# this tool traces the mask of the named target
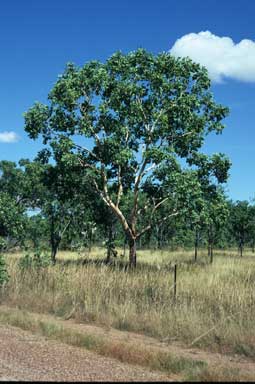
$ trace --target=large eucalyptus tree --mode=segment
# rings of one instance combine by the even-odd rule
[[[180,213],[184,203],[191,201],[192,189],[196,181],[187,169],[183,170],[184,160],[188,158],[191,168],[193,156],[201,149],[206,135],[213,131],[219,134],[224,127],[220,121],[228,114],[228,109],[214,102],[210,89],[210,82],[206,69],[188,59],[177,59],[166,53],[155,55],[141,49],[127,54],[115,53],[104,63],[92,61],[79,68],[69,63],[64,73],[59,78],[49,95],[48,104],[37,103],[25,113],[25,129],[31,138],[36,139],[41,134],[44,144],[50,144],[56,161],[68,164],[78,163],[88,171],[88,176],[97,194],[112,211],[121,223],[129,241],[131,266],[136,266],[136,241],[155,224],[156,213],[168,201],[168,211],[164,217],[160,217],[160,223]],[[132,205],[127,215],[122,210],[123,195],[132,192]],[[215,177],[222,164],[226,164],[226,159],[222,159],[215,170]],[[142,193],[143,199],[139,200]]]

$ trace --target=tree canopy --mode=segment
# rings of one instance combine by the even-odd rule
[[[158,221],[163,222],[171,217],[181,214],[183,209],[188,209],[205,185],[226,182],[230,161],[220,153],[210,157],[199,152],[209,132],[221,133],[224,127],[221,120],[229,113],[227,108],[215,102],[210,90],[210,82],[206,69],[188,59],[175,58],[168,53],[154,55],[142,49],[126,54],[119,52],[114,54],[104,63],[92,61],[79,68],[72,64],[68,64],[64,73],[59,78],[49,95],[49,104],[36,103],[25,113],[25,129],[31,138],[35,139],[42,134],[43,144],[50,144],[38,155],[46,161],[52,153],[56,162],[66,166],[79,165],[87,171],[87,181],[94,187],[95,191],[119,220],[129,240],[130,250],[130,265],[136,265],[136,240],[155,225],[155,218],[158,211],[165,205],[169,208],[164,217],[160,217]],[[128,214],[123,212],[123,196],[132,191],[132,201]]]

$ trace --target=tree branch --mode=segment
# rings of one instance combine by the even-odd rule
[[[139,172],[135,180],[134,191],[134,197],[133,208],[131,212],[130,222],[131,222],[132,231],[134,231],[136,218],[138,203],[138,195],[140,182],[142,178],[147,162],[148,164],[148,159],[145,158],[142,164]]]
[[[60,234],[61,240],[65,232],[71,223],[71,219],[70,219]]]
[[[141,97],[137,97],[137,100],[141,110],[144,118],[145,120],[146,121],[147,121],[147,117],[145,113],[142,105],[142,102],[140,98]]]
[[[165,198],[156,204],[153,209],[152,214],[153,215],[156,210],[166,201],[170,198],[168,197]]]
[[[75,143],[73,143],[74,146],[80,149],[84,150],[97,160],[97,161],[101,161],[94,153],[85,147],[82,146]]]
[[[113,211],[114,213],[120,220],[125,232],[129,234],[132,238],[133,234],[129,225],[125,217],[117,205],[114,204],[109,195],[107,185],[107,177],[105,171],[104,165],[102,163],[101,170],[101,174],[103,182],[103,190],[102,195],[103,193],[103,199],[106,203]]]
[[[122,181],[121,174],[121,167],[119,164],[118,169],[118,191],[116,205],[118,207],[120,202],[123,191]]]
[[[78,160],[80,164],[83,168],[89,168],[97,172],[98,173],[99,171],[97,167],[96,169],[96,166],[85,162],[82,158],[78,157]]]
[[[178,212],[174,212],[170,214],[161,219],[155,223],[155,225],[159,225],[161,224],[171,217],[177,216],[180,213]],[[146,232],[152,228],[152,223],[151,223],[143,229],[141,230],[139,234],[137,234],[137,240],[140,237]]]
[[[154,169],[160,165],[161,164],[156,164],[154,163],[146,169],[144,171],[142,175],[142,177],[148,173],[150,171]]]

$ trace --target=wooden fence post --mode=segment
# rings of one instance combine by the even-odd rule
[[[177,285],[177,264],[175,264],[174,267],[174,302],[176,302]]]

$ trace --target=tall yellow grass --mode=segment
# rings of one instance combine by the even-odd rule
[[[80,321],[93,322],[120,329],[133,331],[153,336],[166,342],[178,341],[190,345],[207,347],[214,350],[229,351],[244,354],[255,357],[255,292],[254,288],[255,278],[255,256],[247,252],[241,260],[234,251],[216,251],[213,265],[208,264],[206,252],[201,252],[198,264],[189,263],[193,257],[193,252],[162,252],[142,251],[138,253],[139,266],[136,271],[127,271],[120,266],[107,266],[94,260],[104,258],[104,250],[95,248],[90,255],[81,255],[64,252],[59,254],[60,262],[55,266],[40,270],[32,269],[22,271],[18,266],[19,255],[7,255],[10,280],[0,296],[3,303],[31,311],[52,314],[63,317],[73,317]],[[177,300],[173,301],[173,277],[172,266],[178,263],[177,278]],[[86,263],[78,262],[85,259]]]

